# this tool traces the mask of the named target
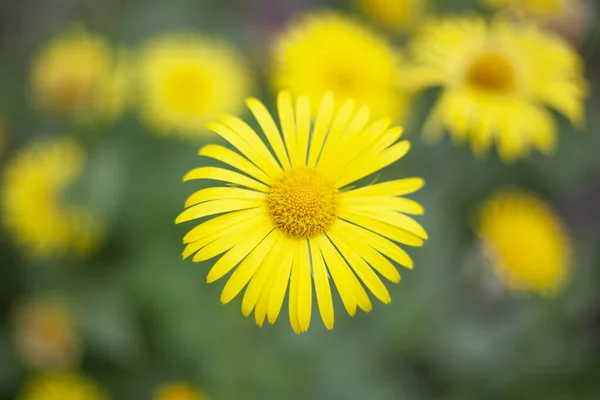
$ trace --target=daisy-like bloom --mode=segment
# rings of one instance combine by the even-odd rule
[[[141,50],[140,77],[142,110],[142,118],[158,132],[190,137],[206,134],[205,124],[223,113],[238,113],[243,107],[244,99],[248,96],[251,84],[249,73],[241,56],[228,44],[219,40],[192,33],[165,34],[150,40]]]
[[[26,382],[17,399],[20,400],[108,400],[109,398],[106,392],[93,381],[86,377],[77,374],[64,372],[66,373],[53,373],[36,376],[30,379]]]
[[[587,88],[582,73],[582,62],[577,54],[560,39],[533,26],[517,26],[505,20],[499,19],[488,25],[484,19],[476,17],[459,18],[438,20],[428,23],[418,35],[413,45],[414,61],[413,82],[424,88],[439,86],[443,88],[442,94],[430,116],[425,128],[426,133],[435,137],[441,135],[445,126],[457,142],[469,140],[476,155],[484,155],[493,142],[497,143],[499,154],[504,161],[509,162],[527,154],[531,146],[545,153],[551,153],[556,144],[556,129],[554,121],[546,106],[566,115],[575,125],[582,125],[584,117],[584,100]]]
[[[87,122],[105,119],[113,119],[120,114],[124,106],[123,98],[126,88],[121,82],[123,69],[118,57],[114,57],[106,40],[101,36],[91,34],[79,26],[71,29],[51,42],[39,52],[33,62],[31,74],[31,93],[33,102],[41,109],[57,115],[70,117],[79,122]]]
[[[400,90],[399,78],[403,67],[398,54],[383,37],[379,36],[358,22],[345,16],[329,12],[318,12],[301,17],[295,21],[277,38],[273,50],[273,83],[277,89],[289,90],[293,95],[307,95],[313,106],[312,112],[316,112],[318,104],[325,94],[331,91],[338,98],[351,98],[362,104],[367,104],[377,117],[390,117],[401,120],[407,106],[407,94]]]
[[[425,14],[428,6],[428,0],[358,0],[359,7],[372,19],[379,24],[391,30],[400,31],[409,31],[418,23]]]
[[[559,216],[541,199],[534,195],[516,189],[508,189],[500,192],[486,202],[479,213],[478,234],[487,253],[492,261],[498,276],[513,290],[550,294],[560,289],[565,282],[569,267],[571,249],[570,242]]]
[[[188,383],[184,382],[175,382],[171,383],[168,383],[161,386],[157,389],[153,395],[153,400],[206,400],[206,397],[198,391],[195,387]]]
[[[63,197],[70,184],[78,177],[84,167],[85,155],[84,150],[72,139],[64,138],[53,140],[42,140],[31,143],[20,151],[6,165],[2,184],[1,199],[2,221],[13,238],[26,255],[36,258],[44,258],[57,253],[70,253],[82,255],[91,252],[99,243],[103,233],[102,225],[91,213],[81,207],[68,204]]]
[[[401,159],[409,150],[409,141],[399,141],[403,129],[390,126],[390,119],[384,119],[369,123],[370,113],[368,106],[357,107],[351,99],[336,108],[331,93],[322,98],[313,126],[308,96],[300,96],[294,104],[289,92],[280,92],[277,103],[282,135],[264,105],[254,98],[246,101],[267,139],[270,149],[252,128],[236,117],[228,116],[208,126],[234,147],[237,152],[218,145],[208,145],[200,150],[199,155],[218,160],[232,168],[202,167],[189,172],[183,180],[209,179],[224,182],[225,186],[203,189],[190,196],[175,223],[180,223],[206,217],[213,217],[193,228],[184,238],[184,258],[192,256],[195,263],[210,259],[224,253],[208,273],[207,281],[211,283],[233,271],[222,292],[221,301],[227,304],[245,288],[241,310],[246,317],[253,311],[258,325],[262,326],[266,317],[271,324],[278,318],[289,282],[289,315],[292,328],[297,333],[307,331],[311,318],[313,281],[318,306],[324,325],[329,329],[333,329],[334,317],[330,279],[335,285],[348,314],[354,316],[358,307],[367,312],[373,307],[364,285],[382,303],[390,303],[390,295],[379,275],[396,284],[401,276],[389,259],[409,268],[413,267],[411,259],[395,242],[411,246],[421,246],[427,237],[423,227],[406,214],[420,214],[424,211],[419,204],[402,196],[418,190],[424,183],[417,177],[363,186],[358,182]]]
[[[15,308],[13,335],[17,352],[22,363],[29,368],[41,370],[62,370],[71,369],[77,366],[81,359],[81,345],[72,320],[71,314],[65,303],[56,299],[44,298],[20,304]]]

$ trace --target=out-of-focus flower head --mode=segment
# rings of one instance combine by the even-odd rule
[[[207,134],[205,123],[224,113],[237,113],[243,108],[244,100],[248,95],[251,85],[249,72],[240,54],[230,45],[217,39],[193,33],[177,33],[164,35],[149,40],[141,50],[140,73],[142,116],[146,123],[160,133],[191,137]]]
[[[78,374],[63,372],[52,373],[35,376],[27,381],[19,394],[16,400],[108,400],[109,397],[105,390],[99,387],[95,382],[88,378]]]
[[[14,313],[14,326],[13,330],[15,346],[21,362],[28,368],[47,371],[75,369],[81,360],[81,344],[73,322],[71,313],[65,302],[52,297],[45,297],[17,304]]]
[[[331,92],[338,98],[351,98],[361,104],[367,104],[376,117],[389,117],[397,120],[403,118],[407,105],[407,95],[400,90],[397,77],[401,74],[402,66],[398,53],[390,45],[385,38],[374,33],[369,28],[346,16],[331,12],[323,11],[305,15],[290,23],[286,29],[275,41],[273,48],[273,57],[272,80],[277,89],[289,90],[293,95],[308,95],[315,113],[321,100],[326,93]]]
[[[81,255],[91,252],[100,242],[103,235],[103,227],[99,220],[84,208],[68,204],[63,198],[66,190],[82,171],[85,161],[85,152],[75,140],[68,138],[51,140],[49,139],[32,142],[18,152],[6,165],[2,182],[1,201],[2,221],[15,242],[25,254],[34,258],[44,258],[59,253],[70,253]]]
[[[586,35],[593,21],[594,14],[591,0],[482,0],[487,4],[497,9],[509,13],[514,19],[523,19],[536,22],[547,28],[556,32],[566,37],[575,43],[579,43]]]
[[[357,0],[360,8],[366,14],[377,23],[391,30],[396,31],[405,32],[413,29],[419,23],[426,13],[429,4],[429,0]]]
[[[310,99],[303,95],[294,102],[289,92],[284,91],[279,94],[277,103],[281,132],[263,104],[254,98],[247,101],[270,146],[249,126],[239,118],[226,116],[208,126],[238,151],[217,145],[208,145],[200,150],[199,155],[220,161],[228,167],[200,167],[189,172],[183,180],[217,180],[226,184],[197,191],[185,203],[186,209],[176,218],[176,224],[210,217],[185,234],[183,258],[193,256],[193,262],[201,262],[222,255],[207,274],[209,284],[231,273],[221,295],[221,302],[228,303],[245,289],[241,310],[246,317],[254,312],[256,323],[262,326],[266,318],[272,325],[278,319],[289,284],[289,318],[293,331],[299,334],[308,330],[311,320],[313,279],[318,307],[325,327],[333,330],[334,314],[330,282],[334,282],[348,315],[354,316],[358,307],[368,313],[373,307],[365,286],[377,299],[386,304],[392,299],[381,277],[395,283],[400,282],[400,274],[388,258],[408,268],[412,268],[412,260],[399,245],[422,246],[428,237],[423,227],[410,216],[422,214],[424,209],[417,203],[403,196],[417,191],[424,184],[422,179],[410,178],[357,187],[355,183],[398,161],[410,150],[409,141],[400,140],[403,130],[399,127],[390,127],[390,119],[377,119],[370,123],[370,108],[345,99],[337,108],[330,92],[321,101],[316,114],[311,114]]]
[[[31,72],[31,91],[32,101],[42,110],[57,115],[69,117],[78,122],[91,122],[114,119],[123,111],[130,87],[125,83],[129,82],[129,76],[124,76],[126,58],[114,55],[104,37],[92,34],[80,26],[74,26],[42,48],[34,59]]]
[[[499,192],[484,204],[480,212],[477,231],[486,252],[491,259],[498,277],[510,288],[515,290],[545,294],[552,294],[562,288],[566,280],[570,264],[571,246],[561,220],[545,201],[532,194],[514,189],[507,189]]]
[[[470,141],[475,155],[484,155],[493,143],[497,144],[500,156],[506,163],[525,156],[532,147],[548,154],[556,147],[556,125],[547,107],[565,115],[574,124],[580,126],[584,120],[584,100],[587,95],[587,85],[583,74],[582,61],[576,52],[557,36],[530,25],[521,26],[500,18],[489,24],[480,17],[457,17],[431,21],[425,25],[416,37],[412,45],[414,68],[409,79],[416,85],[425,88],[441,86],[443,91],[423,130],[431,137],[439,137],[446,127],[457,142]]]
[[[206,400],[206,398],[200,391],[190,384],[185,382],[170,382],[161,386],[154,392],[152,400]]]

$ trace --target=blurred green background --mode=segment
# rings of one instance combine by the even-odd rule
[[[257,83],[254,95],[265,100],[271,110],[273,93],[267,84],[268,38],[296,13],[324,7],[345,11],[369,22],[352,1],[278,0],[5,0],[0,3],[0,114],[4,116],[8,142],[0,160],[2,167],[16,150],[34,138],[76,135],[89,153],[84,173],[66,195],[105,216],[109,230],[103,248],[84,260],[72,256],[34,262],[13,246],[9,233],[0,230],[0,399],[14,399],[24,380],[34,372],[21,364],[14,347],[14,305],[20,301],[46,293],[58,294],[69,302],[84,349],[81,371],[108,389],[113,399],[149,399],[157,386],[171,380],[186,380],[200,387],[212,400],[295,399],[393,400],[400,399],[600,399],[600,136],[600,99],[596,96],[600,75],[600,21],[596,17],[579,46],[591,88],[585,132],[577,131],[561,118],[559,145],[553,158],[537,154],[511,165],[502,165],[495,154],[484,160],[475,160],[467,148],[455,147],[447,139],[435,145],[422,144],[419,129],[436,93],[421,95],[412,109],[406,135],[414,144],[409,156],[383,172],[381,178],[422,176],[428,184],[413,197],[424,205],[427,213],[420,219],[431,237],[424,247],[410,250],[415,262],[414,271],[405,271],[400,285],[388,285],[394,302],[350,319],[336,302],[336,328],[329,333],[314,314],[310,331],[297,337],[285,317],[263,329],[241,315],[239,298],[225,307],[218,302],[224,281],[209,285],[204,282],[210,264],[181,261],[182,237],[189,227],[173,225],[185,198],[200,186],[180,183],[183,174],[201,163],[195,154],[201,143],[154,135],[142,126],[134,109],[114,123],[82,126],[36,112],[28,95],[28,77],[34,53],[73,22],[80,22],[93,32],[105,35],[115,44],[134,49],[152,34],[184,29],[215,34],[231,41],[247,57]],[[541,193],[563,218],[573,239],[574,260],[568,285],[553,297],[509,293],[496,281],[480,251],[472,228],[473,214],[480,203],[504,185],[516,185]],[[434,3],[437,12],[484,9],[469,0]],[[402,46],[404,38],[392,35],[391,40]]]

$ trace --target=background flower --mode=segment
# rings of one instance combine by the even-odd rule
[[[215,39],[192,33],[185,33],[164,35],[150,40],[141,51],[140,70],[142,113],[144,120],[158,132],[194,137],[206,133],[205,124],[222,113],[235,113],[242,108],[244,99],[248,95],[250,87],[250,78],[241,56],[229,45]]]
[[[369,106],[375,116],[402,119],[407,105],[407,95],[400,90],[398,80],[402,73],[402,66],[398,51],[391,47],[387,40],[360,23],[344,15],[324,11],[303,15],[290,22],[282,33],[276,38],[273,48],[272,80],[276,88],[289,90],[296,95],[308,95],[314,108],[327,92],[331,91],[339,98],[350,98]]]
[[[81,122],[89,122],[95,119],[116,118],[122,110],[124,103],[122,99],[127,89],[122,83],[123,66],[114,57],[106,38],[92,34],[80,26],[76,26],[54,39],[39,51],[33,63],[31,74],[31,100],[41,109],[58,115],[67,116]]]
[[[63,138],[54,140],[42,140],[31,143],[14,156],[5,168],[2,185],[2,215],[4,225],[15,241],[26,255],[36,258],[45,257],[55,254],[71,253],[82,255],[91,252],[99,243],[102,236],[102,227],[100,222],[88,211],[78,206],[68,205],[64,200],[65,192],[82,171],[85,161],[85,152],[73,139]]]
[[[491,259],[498,275],[511,289],[551,294],[564,286],[570,265],[570,242],[560,219],[550,207],[541,199],[533,195],[513,189],[500,192],[483,205],[479,218],[478,233],[487,253]]]
[[[531,26],[520,26],[504,20],[497,20],[489,25],[481,18],[460,17],[429,22],[416,37],[413,46],[415,68],[412,77],[424,87],[441,86],[443,91],[425,127],[425,134],[438,136],[446,127],[457,142],[469,140],[475,153],[479,155],[484,154],[493,143],[497,143],[500,156],[504,161],[510,162],[527,154],[531,146],[548,154],[556,148],[556,124],[545,107],[550,107],[567,116],[575,124],[581,127],[584,117],[583,101],[587,91],[580,58],[568,45],[556,37]]]

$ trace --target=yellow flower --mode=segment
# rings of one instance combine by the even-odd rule
[[[199,392],[196,388],[189,384],[184,382],[176,382],[163,385],[156,390],[153,396],[153,400],[206,400],[206,397]]]
[[[436,136],[442,133],[445,126],[457,142],[469,140],[476,155],[483,155],[493,142],[497,143],[501,158],[508,162],[527,154],[531,146],[549,154],[555,148],[556,136],[555,123],[546,106],[566,115],[574,124],[582,124],[584,117],[583,101],[586,95],[586,86],[582,71],[582,62],[576,53],[557,37],[543,32],[532,26],[517,26],[503,20],[497,20],[489,26],[482,18],[464,18],[433,21],[426,25],[415,40],[413,46],[415,69],[411,78],[424,88],[432,86],[440,86],[444,89],[425,127],[425,133]]]
[[[358,4],[363,11],[376,22],[390,29],[398,31],[407,31],[412,29],[421,19],[424,15],[428,4],[428,0],[358,0]]]
[[[62,139],[33,142],[19,152],[5,167],[2,191],[2,221],[15,240],[27,255],[38,258],[46,257],[56,253],[72,252],[78,254],[87,254],[98,245],[102,235],[100,223],[86,210],[66,203],[63,199],[64,192],[82,171],[85,159],[84,151],[73,139]]]
[[[123,69],[118,59],[113,56],[107,42],[103,37],[92,34],[77,26],[55,39],[38,53],[32,65],[31,78],[32,98],[40,109],[56,114],[70,117],[80,122],[88,122],[99,119],[109,119],[117,117],[122,111],[124,107],[123,97],[127,88],[123,85],[114,83],[123,79],[122,74]]]
[[[233,151],[219,145],[208,145],[199,151],[200,156],[213,158],[239,171],[218,167],[203,167],[191,170],[183,180],[207,179],[225,182],[226,186],[212,187],[195,192],[185,203],[187,209],[177,217],[176,224],[206,217],[213,217],[192,229],[184,238],[184,258],[191,256],[196,263],[224,254],[208,272],[207,281],[211,283],[233,271],[222,293],[221,302],[228,303],[246,287],[242,302],[242,312],[246,317],[254,310],[256,322],[262,326],[266,316],[271,324],[278,318],[289,282],[289,316],[293,330],[298,334],[309,329],[312,305],[312,283],[314,279],[317,304],[324,324],[329,329],[333,328],[334,314],[329,277],[334,281],[348,315],[355,315],[357,307],[370,312],[372,305],[363,285],[382,303],[390,303],[390,295],[377,273],[393,283],[399,282],[401,276],[388,258],[408,268],[412,267],[412,260],[394,241],[410,246],[421,246],[427,237],[423,227],[406,214],[420,214],[424,211],[419,204],[402,196],[418,190],[424,183],[418,177],[362,186],[357,182],[396,162],[409,151],[409,141],[399,141],[403,129],[390,126],[390,119],[383,119],[370,123],[369,106],[357,107],[351,99],[336,108],[331,93],[323,97],[312,129],[309,98],[301,95],[294,104],[289,92],[280,92],[277,103],[283,136],[263,104],[254,98],[246,101],[268,141],[271,151],[257,133],[240,119],[228,115],[209,127],[239,151]]]
[[[53,373],[51,374],[39,375],[27,381],[24,387],[19,395],[18,400],[108,400],[109,397],[103,389],[99,388],[97,384],[88,378],[83,376],[71,373]]]
[[[160,132],[192,137],[206,133],[205,124],[223,113],[236,113],[243,108],[243,102],[248,94],[251,83],[248,71],[241,57],[230,45],[212,38],[191,34],[169,34],[150,40],[142,50],[140,71],[142,95],[143,117],[146,122]]]
[[[402,119],[407,103],[407,97],[399,88],[398,82],[402,68],[399,56],[383,37],[377,35],[361,24],[344,16],[329,12],[320,12],[305,16],[291,23],[287,30],[275,41],[274,49],[273,81],[276,88],[290,91],[295,95],[308,95],[315,113],[320,100],[330,90],[339,98],[351,98],[362,104],[367,104],[376,116]]]
[[[14,338],[17,351],[23,364],[29,368],[45,370],[61,370],[73,368],[80,362],[81,354],[81,345],[73,324],[70,311],[63,302],[55,299],[39,299],[21,304],[15,309],[14,324]]]
[[[569,240],[559,217],[543,200],[531,194],[512,189],[502,191],[486,202],[483,206],[479,216],[478,233],[493,262],[498,276],[512,289],[547,294],[555,292],[563,286],[569,267],[571,249]]]

